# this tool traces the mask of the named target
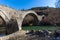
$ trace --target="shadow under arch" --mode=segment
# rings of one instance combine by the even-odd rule
[[[22,27],[27,26],[37,26],[38,24],[38,17],[33,13],[29,13],[26,15],[25,16],[22,22]]]
[[[5,36],[13,33],[19,30],[17,20],[13,19],[10,20],[9,23],[6,23],[4,19],[0,16],[0,36]]]
[[[15,19],[11,19],[7,25],[7,29],[6,34],[7,35],[11,34],[19,30],[17,20]]]

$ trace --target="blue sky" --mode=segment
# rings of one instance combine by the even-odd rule
[[[19,9],[28,9],[34,7],[47,6],[51,7],[55,7],[55,4],[56,0],[0,0],[0,4],[6,5],[13,8],[18,10]]]

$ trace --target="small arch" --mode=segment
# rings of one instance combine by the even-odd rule
[[[19,30],[17,20],[13,19],[9,19],[7,15],[7,13],[3,12],[5,11],[0,10],[0,19],[1,19],[0,23],[1,21],[0,25],[1,23],[0,27],[5,29],[2,30],[4,31],[0,31],[0,34],[2,34],[4,35],[2,36],[11,34]],[[6,14],[6,15],[5,16],[5,14]]]

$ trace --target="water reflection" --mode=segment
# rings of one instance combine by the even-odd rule
[[[5,34],[0,34],[0,37],[3,36],[7,35]]]

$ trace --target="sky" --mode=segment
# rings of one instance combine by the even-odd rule
[[[0,4],[5,5],[12,8],[19,10],[20,9],[29,9],[33,7],[40,7],[44,6],[55,7],[55,4],[56,0],[0,0]]]

